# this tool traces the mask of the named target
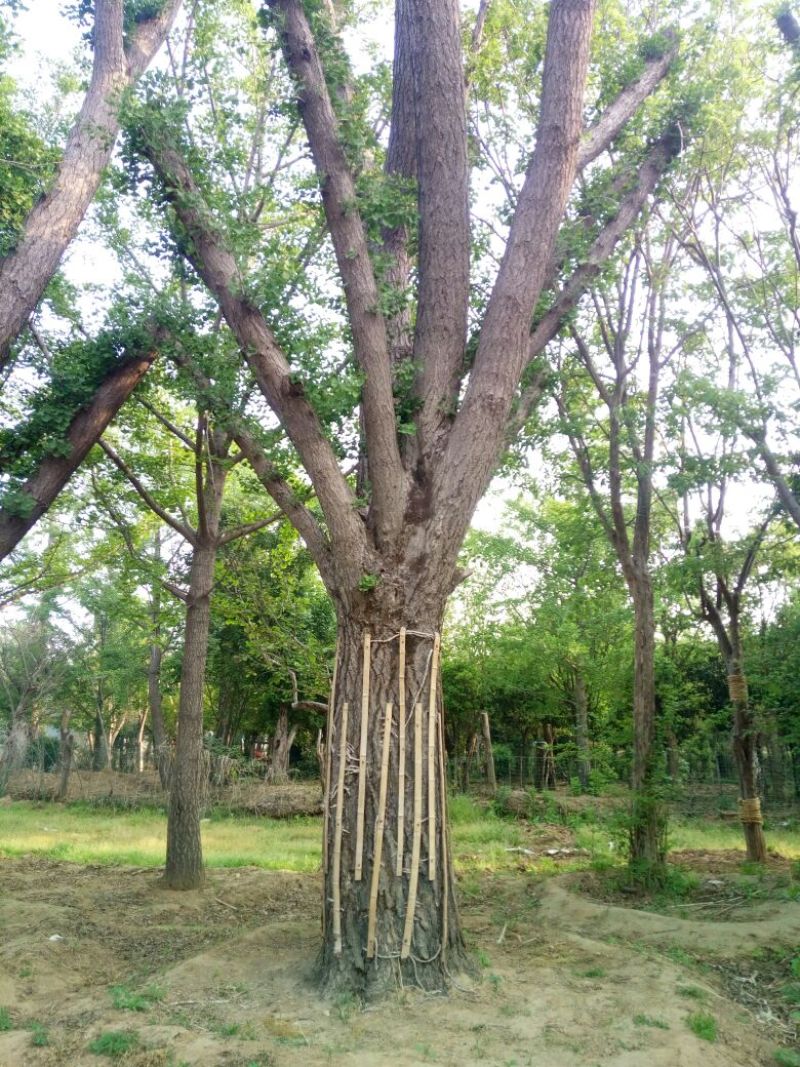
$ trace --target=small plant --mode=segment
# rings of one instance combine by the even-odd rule
[[[716,1041],[717,1037],[717,1026],[715,1018],[706,1012],[696,1012],[688,1016],[686,1020],[687,1025],[692,1032],[699,1038],[712,1043]]]
[[[485,969],[491,966],[491,960],[487,953],[482,949],[476,949],[475,954],[478,962],[481,967]]]
[[[109,992],[114,1008],[118,1010],[141,1012],[148,1011],[153,1004],[163,999],[165,992],[156,986],[150,986],[141,992],[137,993],[125,985],[110,986]]]
[[[592,967],[585,970],[578,972],[578,976],[584,978],[601,978],[605,977],[607,972],[601,967]]]
[[[109,1031],[100,1035],[87,1046],[89,1051],[96,1055],[103,1055],[112,1058],[118,1058],[135,1049],[139,1046],[139,1036],[133,1031]]]
[[[682,985],[677,987],[678,994],[689,999],[692,999],[700,1001],[705,1001],[708,995],[706,991],[699,987],[688,985]]]
[[[633,1017],[633,1021],[634,1025],[661,1029],[665,1030],[669,1029],[669,1024],[657,1018],[644,1014],[639,1013]]]
[[[778,1049],[773,1056],[774,1061],[782,1067],[800,1067],[800,1052],[790,1049]]]
[[[13,1024],[8,1009],[4,1007],[0,1007],[0,1032],[4,1032],[13,1029]]]
[[[34,1021],[30,1024],[29,1028],[31,1032],[31,1044],[35,1047],[47,1047],[49,1044],[49,1035],[46,1027],[42,1023]]]

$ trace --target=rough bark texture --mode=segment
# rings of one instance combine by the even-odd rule
[[[290,752],[297,730],[297,726],[290,726],[289,719],[289,710],[284,704],[280,709],[278,719],[270,741],[270,760],[266,776],[267,780],[275,784],[282,784],[288,782],[289,772],[289,760]]]
[[[757,730],[749,701],[746,678],[742,672],[741,650],[738,655],[734,654],[727,662],[729,694],[733,711],[733,750],[739,779],[741,800],[745,802],[759,800],[757,780]],[[765,864],[767,857],[767,848],[760,813],[750,812],[748,804],[743,804],[741,814],[748,861]]]
[[[496,793],[497,789],[497,784],[489,718],[488,713],[484,711],[481,716],[482,730],[484,742],[486,769],[487,785],[492,794]]]
[[[441,611],[413,614],[406,639],[404,693],[401,698],[399,619],[386,611],[340,615],[337,675],[331,743],[327,746],[331,765],[323,922],[326,933],[320,962],[324,985],[328,991],[347,990],[368,997],[402,982],[432,990],[446,988],[450,968],[463,966],[464,948],[458,922],[447,832],[441,689],[434,675],[434,635],[440,627]],[[404,704],[405,746],[403,803],[402,862],[398,865],[400,701]],[[368,694],[364,687],[365,635],[370,635]],[[369,950],[370,898],[374,891],[374,946]],[[386,705],[391,705],[391,726],[384,758]],[[416,893],[412,923],[408,921],[409,896]],[[342,732],[345,702],[348,710],[346,736]],[[386,800],[383,820],[379,819],[381,796]],[[381,853],[377,882],[374,873],[377,853]],[[366,734],[361,731],[366,703]],[[385,765],[387,774],[382,787],[381,772]],[[359,796],[364,802],[359,816]]]

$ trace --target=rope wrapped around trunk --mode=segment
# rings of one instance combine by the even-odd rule
[[[760,798],[754,798],[740,799],[740,819],[743,824],[763,824],[763,819],[761,809]]]
[[[728,675],[728,681],[729,693],[731,701],[735,703],[746,703],[748,698],[748,688],[746,678],[740,673]]]

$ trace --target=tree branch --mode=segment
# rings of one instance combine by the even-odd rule
[[[258,531],[286,518],[285,514],[282,510],[276,514],[254,522],[242,525],[221,534],[218,540],[218,545],[223,545]]]
[[[194,547],[197,547],[198,541],[196,532],[187,525],[176,519],[163,508],[159,504],[134,473],[130,467],[101,436],[97,442],[114,464],[126,478],[137,493],[148,507],[169,526],[184,537],[186,541]]]
[[[119,128],[119,111],[124,90],[135,82],[148,65],[168,33],[180,6],[180,0],[167,0],[159,14],[139,25],[129,44],[127,54],[123,48],[123,0],[95,0],[94,53],[92,76],[82,107],[68,137],[61,161],[46,193],[28,215],[23,233],[13,252],[0,262],[0,370],[8,363],[12,344],[35,309],[97,191],[105,168],[110,160]]]
[[[380,298],[369,252],[366,232],[357,208],[357,196],[353,176],[340,139],[338,122],[325,80],[325,76],[311,28],[299,0],[270,0],[270,4],[282,17],[282,45],[288,66],[300,89],[299,105],[320,182],[323,205],[343,285],[356,360],[364,374],[363,397],[364,425],[372,479],[370,521],[380,542],[387,541],[399,527],[405,501],[405,478],[397,440],[391,370],[386,325],[379,308]]]

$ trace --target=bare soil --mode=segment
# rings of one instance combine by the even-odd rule
[[[114,1030],[135,1034],[139,1044],[115,1062],[138,1067],[222,1067],[422,1064],[568,1067],[767,1067],[777,1043],[790,1037],[783,1023],[731,993],[732,975],[675,958],[667,931],[650,938],[650,927],[631,933],[630,910],[603,923],[580,909],[598,907],[568,891],[562,878],[540,881],[523,871],[469,879],[462,894],[463,919],[479,975],[471,980],[462,976],[448,997],[426,996],[409,987],[365,1010],[348,1001],[324,1002],[316,995],[312,972],[319,943],[319,879],[314,876],[246,869],[212,871],[204,891],[178,894],[162,889],[153,870],[84,867],[29,857],[0,863],[0,1005],[9,1009],[13,1029],[0,1033],[0,1064],[4,1067],[86,1067],[111,1062],[86,1048],[97,1037]],[[135,992],[155,986],[161,998],[141,1012],[114,1009],[110,987],[121,985]],[[714,1044],[700,1039],[688,1027],[687,1018],[700,1007],[716,1019],[719,1034]],[[748,926],[738,923],[736,948],[751,970],[753,943],[741,938]],[[36,1047],[34,1022],[46,1027],[47,1045]],[[703,1004],[686,996],[687,986],[702,991]],[[664,917],[640,912],[646,924]],[[735,958],[729,944],[720,956]]]

